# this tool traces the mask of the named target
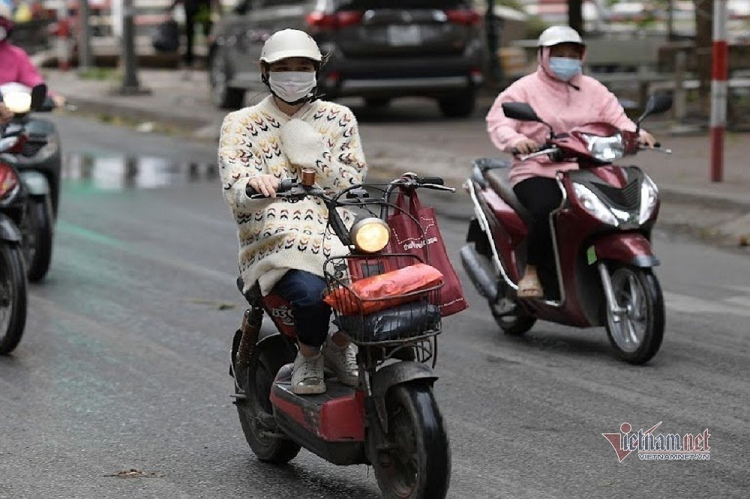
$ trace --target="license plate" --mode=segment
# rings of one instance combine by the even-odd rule
[[[402,26],[398,25],[396,26],[388,26],[387,36],[388,34],[388,43],[392,46],[411,46],[420,44],[422,39],[419,26]]]

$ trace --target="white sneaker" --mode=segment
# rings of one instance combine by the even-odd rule
[[[323,394],[326,390],[326,386],[324,382],[324,361],[323,356],[319,354],[313,357],[304,357],[299,351],[294,362],[291,383],[292,392],[296,394]]]
[[[340,383],[349,386],[356,386],[359,380],[358,375],[358,368],[356,360],[356,353],[354,349],[354,345],[350,343],[348,346],[343,348],[336,345],[329,336],[325,343],[322,351],[326,364],[335,374]]]

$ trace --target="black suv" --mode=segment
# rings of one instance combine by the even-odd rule
[[[284,28],[300,29],[309,33],[315,38],[326,60],[319,74],[319,88],[327,99],[350,96],[363,97],[368,106],[385,106],[394,98],[408,96],[435,97],[444,116],[461,117],[470,115],[474,108],[476,87],[483,82],[487,53],[481,30],[483,18],[464,0],[242,0],[231,14],[223,18],[215,27],[209,54],[209,77],[213,102],[219,107],[232,109],[242,107],[246,90],[259,90],[263,88],[257,63],[263,44],[270,34]]]

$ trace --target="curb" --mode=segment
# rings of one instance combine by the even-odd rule
[[[149,121],[158,123],[167,127],[175,127],[189,132],[192,137],[197,140],[212,140],[214,139],[199,133],[214,124],[213,120],[196,116],[182,116],[164,112],[158,109],[147,109],[125,105],[112,101],[105,102],[95,99],[89,99],[71,96],[71,103],[85,114],[103,114],[120,116],[132,121]],[[745,199],[741,196],[722,194],[707,193],[694,188],[662,184],[658,186],[662,202],[672,204],[699,205],[720,210],[733,211],[750,211],[750,199]],[[388,172],[397,175],[414,168],[417,165],[402,167],[400,163],[378,161],[377,156],[372,162],[374,171],[382,173]],[[466,163],[466,169],[447,168],[451,173],[461,171],[463,175],[443,175],[447,185],[460,189],[469,172],[469,163]],[[375,143],[371,148],[375,150],[384,149],[383,145]]]

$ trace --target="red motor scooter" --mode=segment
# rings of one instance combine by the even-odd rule
[[[314,172],[305,172],[301,181],[284,180],[277,192],[278,202],[294,202],[309,196],[321,199],[329,209],[329,228],[352,252],[346,256],[327,259],[324,272],[328,287],[327,293],[338,297],[339,308],[334,306],[334,322],[358,347],[359,386],[349,388],[326,374],[327,392],[320,395],[296,395],[291,390],[292,364],[297,351],[290,304],[280,297],[272,295],[262,296],[257,285],[245,295],[252,308],[245,311],[241,327],[235,334],[231,354],[230,374],[234,377],[234,397],[242,428],[249,445],[260,460],[280,464],[291,461],[303,446],[331,463],[342,465],[365,463],[372,465],[380,488],[387,498],[445,498],[448,490],[451,464],[448,436],[431,387],[437,378],[433,371],[437,354],[437,336],[441,331],[438,284],[407,292],[375,298],[362,297],[355,290],[357,281],[368,277],[385,278],[392,272],[417,263],[418,257],[408,254],[389,254],[385,251],[390,232],[386,222],[389,212],[400,208],[389,201],[393,190],[424,188],[455,191],[442,185],[442,179],[405,176],[388,184],[355,186],[333,195],[314,186]],[[360,212],[349,231],[345,225],[337,207]],[[264,311],[272,320],[278,332],[261,334],[261,325]],[[263,197],[248,188],[248,197]]]
[[[651,232],[659,210],[658,190],[653,181],[637,166],[615,166],[611,162],[639,151],[638,133],[619,129],[605,123],[592,123],[558,134],[550,126],[550,137],[541,149],[520,159],[547,155],[554,161],[578,161],[580,170],[558,172],[556,179],[562,192],[562,204],[550,214],[555,260],[546,268],[540,267],[540,277],[547,296],[542,299],[522,299],[516,295],[525,264],[528,213],[516,196],[509,180],[510,162],[491,157],[474,161],[471,177],[464,183],[474,203],[475,212],[461,256],[464,268],[480,294],[488,300],[493,317],[507,335],[523,335],[539,319],[577,327],[605,326],[611,343],[620,358],[634,364],[646,363],[658,352],[664,335],[665,319],[663,294],[652,268],[660,263],[651,250]],[[544,123],[527,103],[503,103],[503,111],[508,118]],[[668,110],[672,106],[669,96],[651,96],[637,126],[649,115]]]

